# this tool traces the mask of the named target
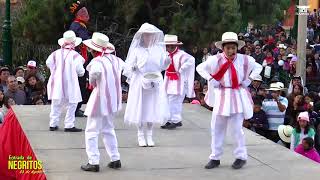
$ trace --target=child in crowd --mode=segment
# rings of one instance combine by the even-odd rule
[[[257,98],[255,98],[254,101],[254,111],[253,116],[249,121],[251,130],[252,130],[257,133],[261,135],[262,136],[266,137],[267,131],[269,127],[269,126],[266,114],[262,109],[262,103],[261,99]]]
[[[44,87],[41,81],[40,82],[34,74],[31,74],[26,77],[26,90],[27,104],[30,105],[32,104],[32,98],[37,95],[43,95],[44,93]]]
[[[292,132],[291,139],[290,149],[293,150],[300,144],[305,137],[310,137],[314,139],[315,135],[315,133],[314,129],[310,127],[310,121],[308,112],[301,112],[297,118],[298,124],[293,130]]]
[[[320,157],[318,153],[314,147],[314,141],[311,137],[307,137],[303,139],[302,144],[298,145],[295,149],[295,153],[296,152],[316,162],[320,163]]]

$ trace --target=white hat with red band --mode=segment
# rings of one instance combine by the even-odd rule
[[[95,50],[95,51],[107,53],[111,53],[115,51],[115,49],[114,45],[109,42],[109,38],[105,35],[101,33],[97,32],[96,32],[92,34],[92,39],[87,40],[83,41],[84,44],[91,49]]]

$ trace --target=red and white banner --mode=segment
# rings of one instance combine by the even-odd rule
[[[27,138],[13,110],[11,108],[5,118],[4,123],[0,125],[0,179],[3,180],[46,180],[46,177],[43,171],[43,166],[42,161],[38,161]]]

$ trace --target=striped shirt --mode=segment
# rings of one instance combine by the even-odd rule
[[[269,125],[269,130],[278,130],[278,128],[279,126],[284,124],[284,120],[286,111],[282,112],[279,110],[278,105],[276,101],[272,99],[266,99],[263,101],[262,108],[265,112],[266,113]],[[288,102],[287,98],[280,96],[279,99],[280,103],[285,106],[288,107]]]

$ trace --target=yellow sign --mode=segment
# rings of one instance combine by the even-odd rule
[[[30,156],[25,157],[23,156],[13,156],[9,155],[8,160],[8,170],[20,170],[20,173],[28,173],[32,174],[43,173],[43,169],[42,161],[38,160],[32,160],[34,159]]]

